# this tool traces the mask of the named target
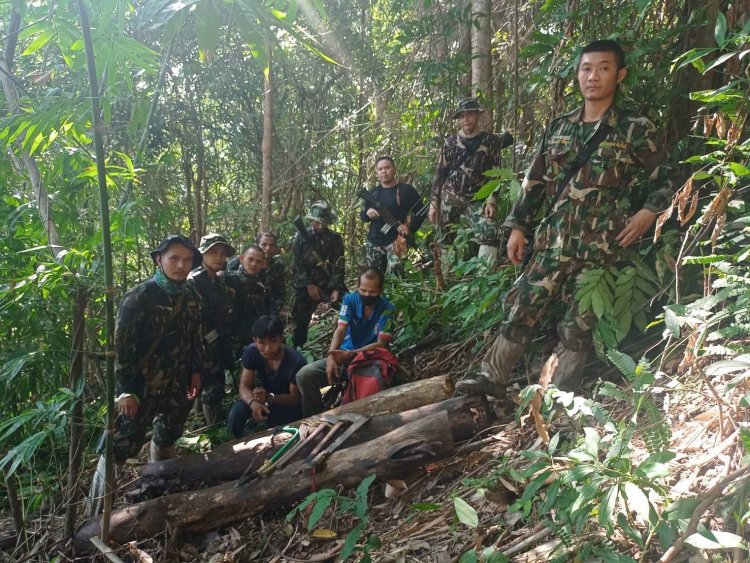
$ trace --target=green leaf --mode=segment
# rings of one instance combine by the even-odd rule
[[[464,500],[459,497],[454,497],[454,507],[458,521],[472,528],[476,528],[478,525],[478,516],[476,510]]]
[[[594,459],[598,459],[599,445],[601,440],[600,436],[594,428],[588,427],[583,428],[585,434],[584,443],[584,450]]]
[[[664,511],[662,515],[663,518],[668,521],[687,520],[691,518],[695,510],[702,500],[698,498],[685,498],[683,499],[678,499],[671,503]]]
[[[664,310],[664,318],[666,326],[670,332],[675,338],[679,338],[680,334],[680,323],[679,318],[675,312],[667,306]]]
[[[344,546],[342,550],[341,557],[342,560],[346,560],[354,551],[361,536],[364,531],[364,523],[360,522],[348,533],[345,539]]]
[[[750,169],[743,165],[737,162],[729,162],[728,166],[736,175],[741,177],[750,174]]]
[[[715,26],[714,35],[717,45],[722,46],[725,42],[726,38],[727,24],[727,20],[725,15],[720,11],[717,16],[717,20]]]
[[[631,482],[625,482],[623,489],[623,493],[627,500],[627,504],[630,510],[634,510],[640,519],[646,522],[650,521],[651,512],[653,508],[647,496],[641,488]]]
[[[730,53],[726,53],[722,55],[712,62],[705,68],[703,72],[704,74],[710,70],[722,64],[737,54],[735,51]]]
[[[715,530],[710,531],[694,533],[684,541],[688,544],[699,549],[709,550],[720,549],[735,549],[735,548],[747,550],[748,548],[746,543],[742,537],[732,533]]]
[[[326,510],[337,496],[335,491],[329,489],[320,491],[307,522],[307,527],[308,531],[313,530],[318,522],[324,514]]]
[[[676,454],[670,451],[663,451],[651,455],[638,466],[635,470],[635,472],[649,479],[654,479],[667,476],[670,472],[667,463],[675,458]]]
[[[459,560],[459,563],[478,563],[479,559],[477,555],[476,550],[473,548],[463,554]]]
[[[21,54],[21,56],[25,56],[30,55],[34,53],[40,49],[56,35],[53,29],[45,29],[42,33],[33,40]]]
[[[615,507],[619,490],[618,486],[612,485],[607,491],[601,501],[599,511],[599,522],[602,527],[609,530],[612,523],[612,517]]]
[[[213,0],[201,0],[198,4],[195,11],[195,24],[201,60],[211,60],[218,44],[220,27],[220,16],[218,11],[214,5]]]
[[[425,511],[430,511],[439,510],[441,507],[441,505],[437,503],[415,503],[410,505],[410,507],[416,510]]]
[[[483,185],[473,196],[472,201],[481,201],[486,199],[493,194],[499,184],[499,180],[492,180]]]

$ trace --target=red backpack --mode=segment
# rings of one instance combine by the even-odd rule
[[[349,364],[347,368],[347,378],[348,382],[343,394],[343,400],[344,404],[369,396],[385,389],[391,384],[398,369],[398,359],[387,348],[379,347],[374,349],[359,352]]]

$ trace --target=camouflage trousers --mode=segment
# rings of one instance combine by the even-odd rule
[[[225,373],[224,369],[219,369],[214,367],[214,369],[201,371],[201,403],[207,405],[220,405],[225,395]]]
[[[391,274],[398,276],[403,276],[403,267],[401,259],[396,252],[395,242],[385,246],[376,245],[368,240],[366,244],[366,258],[367,266],[376,268],[382,275]]]
[[[535,252],[522,274],[516,281],[506,296],[503,306],[506,316],[501,326],[501,333],[512,342],[525,344],[529,342],[536,327],[551,304],[561,299],[567,306],[566,312],[558,325],[558,335],[564,348],[574,351],[581,351],[588,348],[596,319],[593,311],[579,312],[575,296],[577,275],[602,266],[601,262],[561,255],[559,249],[548,249]]]
[[[452,264],[459,258],[456,254],[453,244],[456,238],[458,228],[462,221],[469,227],[473,234],[473,242],[480,246],[477,255],[485,260],[489,267],[493,267],[497,260],[501,233],[497,218],[488,218],[484,216],[483,202],[477,201],[465,201],[452,197],[444,197],[441,203],[440,211],[441,215],[440,244],[443,251],[443,263],[444,275]]]
[[[136,456],[145,442],[147,429],[150,424],[153,429],[152,441],[160,448],[171,446],[182,435],[184,425],[192,406],[193,401],[187,399],[187,391],[183,386],[160,394],[151,393],[147,390],[145,396],[141,399],[136,416],[131,418],[120,415],[116,416],[113,453],[115,461],[123,464],[127,458]],[[99,449],[99,454],[104,452],[105,438],[103,435]]]

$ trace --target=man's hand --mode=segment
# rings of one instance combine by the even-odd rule
[[[323,301],[320,293],[320,289],[317,285],[309,284],[306,286],[309,297],[315,301]]]
[[[339,366],[336,362],[333,355],[329,355],[327,359],[326,369],[326,373],[329,385],[333,385],[337,384],[339,377]]]
[[[331,303],[335,303],[339,301],[340,295],[340,294],[339,290],[333,290],[331,294],[331,298],[330,301]]]
[[[192,374],[190,386],[188,390],[187,396],[188,400],[192,400],[196,399],[201,390],[201,382],[200,373],[196,373],[198,372]]]
[[[366,211],[366,215],[371,219],[374,220],[380,217],[380,216],[379,212],[375,209],[374,208],[370,208]]]
[[[651,228],[656,218],[656,214],[646,209],[641,209],[627,220],[625,228],[616,236],[616,240],[622,248],[626,248],[638,240]]]
[[[128,394],[122,394],[117,399],[117,406],[119,414],[129,418],[135,417],[138,411],[139,405],[138,401],[134,395]]]
[[[268,393],[265,388],[259,387],[253,389],[252,395],[254,399],[262,403],[266,403],[268,400]]]
[[[251,412],[254,420],[259,421],[267,420],[267,416],[270,412],[269,408],[263,403],[257,400],[253,400],[250,405]]]
[[[495,217],[497,208],[496,204],[493,202],[487,202],[484,207],[484,216],[491,219]]]
[[[524,255],[525,237],[522,230],[515,228],[510,233],[506,247],[507,249],[507,255],[510,261],[514,264],[518,264],[522,263]]]
[[[438,210],[437,205],[433,202],[431,202],[429,206],[428,213],[428,219],[431,223],[436,224],[437,224],[438,220]]]
[[[352,358],[354,354],[350,351],[344,350],[334,350],[329,352],[329,357],[333,357],[334,360],[337,366],[340,366]]]

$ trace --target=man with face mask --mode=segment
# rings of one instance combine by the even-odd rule
[[[229,304],[224,279],[218,275],[226,266],[227,258],[237,253],[222,235],[210,233],[201,238],[199,249],[202,255],[202,265],[191,272],[188,279],[198,292],[202,300],[203,338],[205,354],[201,372],[202,391],[200,401],[206,424],[215,424],[224,418],[222,403],[225,392],[225,370],[232,369],[234,361],[228,322]]]
[[[388,347],[392,340],[392,326],[395,315],[395,306],[383,296],[383,275],[376,269],[371,267],[364,270],[359,277],[357,291],[347,294],[343,299],[337,323],[326,359],[316,361],[302,368],[297,375],[297,383],[301,395],[303,416],[308,417],[320,413],[324,407],[320,388],[338,383],[341,366],[353,359],[358,352],[379,347]]]
[[[169,235],[150,254],[157,268],[155,276],[126,293],[120,305],[114,336],[116,356],[115,368],[117,417],[113,439],[113,450],[117,473],[128,458],[136,456],[145,442],[148,425],[153,427],[149,458],[151,463],[174,457],[174,443],[182,434],[184,424],[192,405],[201,388],[200,370],[203,358],[200,299],[194,288],[187,283],[188,273],[202,263],[201,253],[190,240],[179,235]],[[103,455],[96,470],[86,508],[87,515],[92,516],[100,512],[104,485],[105,464]],[[99,449],[103,452],[105,442],[103,436]]]

